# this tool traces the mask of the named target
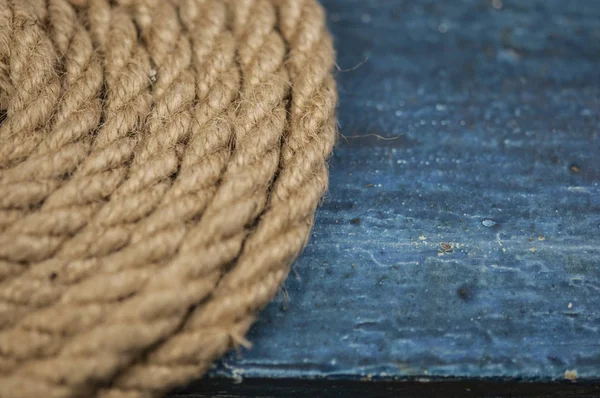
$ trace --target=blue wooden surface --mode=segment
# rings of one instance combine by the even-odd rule
[[[340,104],[339,121],[342,137],[332,159],[330,192],[318,213],[312,239],[286,283],[283,293],[264,311],[249,337],[255,347],[230,354],[211,371],[211,377],[242,378],[331,378],[425,380],[441,378],[551,381],[564,379],[566,370],[575,370],[579,381],[600,380],[600,59],[600,1],[530,0],[399,1],[324,0],[338,52]]]

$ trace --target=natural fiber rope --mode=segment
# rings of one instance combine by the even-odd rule
[[[244,337],[257,312],[273,297],[307,240],[316,207],[327,186],[326,160],[334,145],[336,92],[331,72],[334,54],[321,7],[313,0],[0,0],[0,398],[28,397],[158,397],[170,388],[200,377],[215,359],[237,344],[248,345]]]

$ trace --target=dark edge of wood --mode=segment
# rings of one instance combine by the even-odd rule
[[[332,397],[356,398],[361,397],[383,398],[392,397],[507,397],[513,398],[520,397],[600,397],[600,383],[587,383],[583,384],[567,382],[553,383],[540,383],[519,381],[493,380],[466,380],[420,381],[376,381],[307,379],[271,379],[261,378],[236,381],[229,379],[215,378],[201,381],[172,392],[167,398],[199,398],[208,397],[219,398],[252,397],[274,398],[279,397],[321,397],[325,398]]]

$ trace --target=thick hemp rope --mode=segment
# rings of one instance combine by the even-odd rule
[[[317,204],[327,188],[326,160],[334,145],[336,92],[332,72],[334,55],[322,8],[313,0],[0,0],[0,398],[105,397],[154,397],[202,375],[216,358],[236,345],[248,345],[244,336],[257,314],[276,293],[292,263],[307,242]]]

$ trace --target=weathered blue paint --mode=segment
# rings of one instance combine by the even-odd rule
[[[249,337],[255,347],[226,356],[211,372],[212,376],[252,378],[366,378],[419,380],[439,378],[562,381],[567,370],[576,370],[579,381],[600,380],[600,2],[552,0],[402,1],[324,0],[338,51],[340,104],[339,120],[342,137],[331,162],[330,192],[319,211],[312,239],[285,285],[289,300],[283,293],[264,311]]]

